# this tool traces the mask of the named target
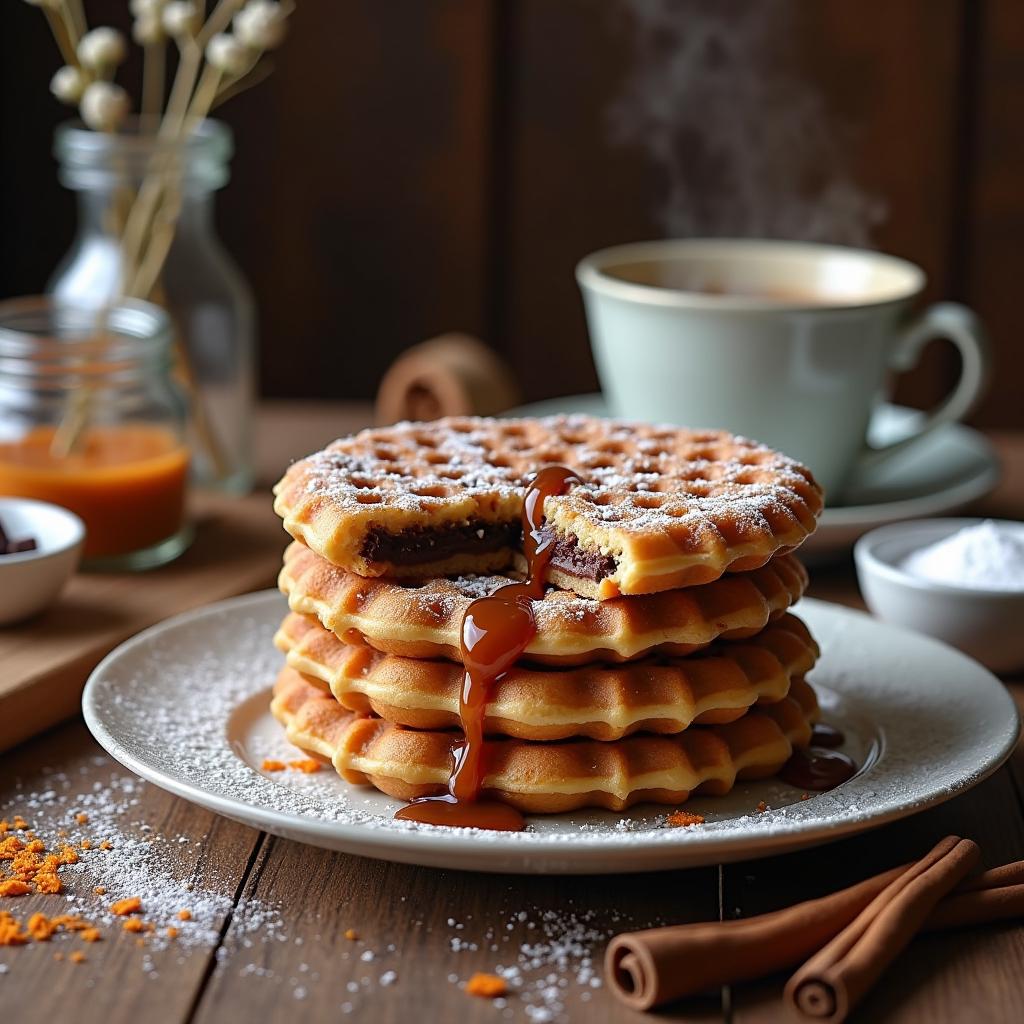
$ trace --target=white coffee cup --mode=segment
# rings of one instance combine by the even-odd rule
[[[623,418],[727,429],[775,447],[808,465],[834,501],[846,486],[939,425],[965,417],[983,391],[989,368],[987,337],[977,317],[963,305],[941,302],[912,317],[909,308],[925,286],[925,272],[908,261],[871,251],[799,242],[727,239],[688,239],[632,244],[601,250],[583,259],[576,268],[599,377],[612,414]],[[954,390],[925,417],[914,434],[884,448],[869,448],[866,439],[869,421],[884,393],[889,373],[911,370],[928,340],[951,339],[961,354],[960,378]]]

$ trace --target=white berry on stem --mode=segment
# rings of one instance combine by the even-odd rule
[[[115,67],[125,59],[127,51],[126,41],[122,33],[115,29],[107,27],[100,27],[91,30],[80,38],[77,48],[77,54],[80,61],[84,66],[92,70],[99,71]]]
[[[250,0],[233,18],[233,30],[238,39],[245,45],[256,50],[269,50],[277,48],[283,41],[287,32],[287,12],[280,4],[271,0]]]
[[[115,132],[130,111],[130,101],[126,91],[114,83],[103,81],[94,81],[86,87],[82,96],[79,108],[83,120],[88,127],[96,131]]]
[[[71,105],[77,104],[80,100],[85,89],[86,81],[81,71],[74,66],[66,65],[57,69],[50,81],[50,91],[61,102]]]
[[[209,41],[206,48],[206,59],[210,66],[228,76],[238,76],[245,73],[252,64],[252,52],[231,34],[222,33],[212,37]]]

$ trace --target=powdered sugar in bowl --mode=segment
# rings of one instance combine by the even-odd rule
[[[996,672],[1010,672],[1024,667],[1024,523],[1001,520],[951,518],[897,523],[871,531],[858,542],[854,550],[860,587],[869,609],[880,618],[935,636],[966,652]]]

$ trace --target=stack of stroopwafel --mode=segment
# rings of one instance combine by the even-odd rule
[[[483,716],[487,743],[482,793],[532,813],[555,812],[589,805],[619,810],[641,800],[678,804],[696,790],[724,794],[738,778],[770,775],[809,740],[818,705],[805,678],[819,652],[807,629],[789,610],[806,587],[806,572],[789,552],[813,532],[823,499],[807,469],[764,447],[726,434],[571,417],[534,420],[453,419],[367,430],[293,465],[276,488],[275,508],[292,538],[279,581],[291,608],[274,639],[287,658],[276,685],[272,710],[295,745],[331,761],[345,779],[406,799],[445,792],[460,734],[460,627],[469,606],[522,572],[520,516],[529,481],[537,470],[556,463],[573,469],[581,483],[544,503],[544,531],[553,553],[546,571],[547,592],[533,607],[537,630],[518,663],[490,687]]]

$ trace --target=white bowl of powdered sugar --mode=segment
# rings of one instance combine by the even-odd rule
[[[880,618],[935,636],[965,651],[994,671],[1010,672],[1024,667],[1024,523],[1001,520],[951,518],[898,523],[877,529],[864,536],[855,547],[855,560],[862,593],[870,610]]]

